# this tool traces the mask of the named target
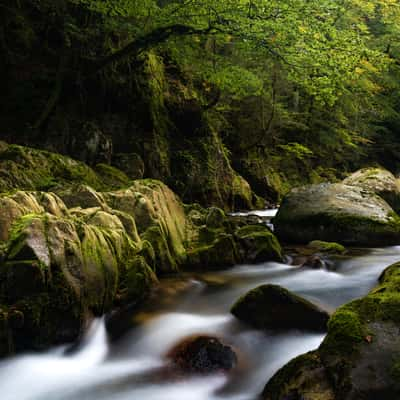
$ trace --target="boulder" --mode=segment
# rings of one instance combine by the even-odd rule
[[[266,284],[268,285],[262,285],[250,291],[240,298],[232,307],[231,313],[239,319],[259,329],[302,329],[320,331],[326,330],[326,325],[329,318],[329,314],[312,303],[297,295],[290,292],[286,289],[276,285]]]
[[[243,258],[246,262],[257,263],[273,260],[278,261],[282,261],[282,249],[275,235],[264,225],[247,225],[236,230],[235,234],[241,246],[243,253]]]
[[[225,212],[221,209],[217,207],[210,207],[207,211],[205,224],[206,223],[207,227],[214,229],[223,228],[226,223],[226,217]]]
[[[400,399],[400,263],[391,266],[381,275],[379,285],[363,298],[355,300],[339,308],[328,321],[328,333],[318,350],[310,354],[301,356],[283,367],[267,384],[262,398],[266,400],[285,399],[288,394],[296,394],[295,399],[303,399],[318,400],[324,398],[335,400],[384,399]]]
[[[311,352],[295,358],[279,370],[271,379],[265,387],[260,398],[263,400],[337,400],[332,387],[327,379],[326,371],[317,352]]]
[[[211,336],[201,335],[187,338],[176,345],[168,352],[167,357],[179,371],[185,374],[209,374],[217,372],[227,372],[233,369],[237,364],[237,357],[232,347],[225,344],[219,339]]]
[[[224,233],[220,233],[211,243],[203,245],[199,245],[192,249],[189,249],[187,253],[187,260],[186,264],[188,268],[198,270],[203,270],[219,268],[225,268],[234,266],[235,264],[239,262],[239,257],[236,244],[232,235]]]
[[[340,184],[320,184],[306,186],[294,189],[285,197],[277,214],[273,221],[277,237],[283,241],[295,243],[307,243],[314,240],[333,242],[339,241],[345,245],[359,245],[364,246],[387,245],[400,243],[400,219],[390,206],[380,197],[373,193],[362,188]]]
[[[344,185],[357,186],[370,191],[382,197],[396,212],[400,212],[400,181],[390,172],[384,168],[377,167],[373,168],[364,168],[355,172],[342,181]]]
[[[45,191],[56,186],[62,185],[66,183],[77,183],[89,185],[97,190],[105,186],[101,179],[91,168],[84,164],[68,157],[53,153],[16,145],[5,145],[0,148],[0,192],[8,192],[16,189],[23,190],[41,190]]]
[[[163,259],[166,263],[162,262],[164,272],[166,266],[171,265],[170,270],[176,270],[176,266],[184,264],[186,257],[186,250],[185,245],[189,227],[184,208],[180,200],[171,189],[161,182],[154,180],[134,181],[131,187],[127,189],[113,192],[103,193],[108,205],[113,209],[119,210],[133,217],[136,223],[138,231],[142,238],[150,241],[154,240],[155,245],[159,248],[165,250]],[[174,261],[169,263],[170,255]]]
[[[308,247],[315,251],[319,253],[326,254],[342,254],[346,252],[346,248],[342,245],[338,243],[332,242],[327,242],[316,240],[309,243]]]
[[[109,211],[109,207],[108,207],[102,194],[96,191],[92,187],[85,185],[73,185],[65,187],[56,190],[58,197],[60,197],[67,207],[70,208],[79,207],[84,209],[98,207],[105,210],[105,211]]]

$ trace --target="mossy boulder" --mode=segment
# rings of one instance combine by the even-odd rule
[[[121,282],[119,290],[120,300],[123,304],[134,302],[138,302],[144,299],[157,284],[158,280],[156,275],[143,256],[138,255],[132,259],[128,260],[126,264],[126,274]]]
[[[297,398],[314,399],[314,397],[307,397],[312,393],[318,393],[318,388],[322,386],[332,389],[328,393],[334,393],[333,400],[384,399],[395,399],[400,398],[400,381],[397,374],[400,357],[400,337],[398,333],[400,328],[400,264],[394,264],[384,271],[380,279],[379,285],[363,298],[355,300],[339,308],[333,315],[328,323],[328,333],[321,345],[314,355],[318,360],[319,368],[323,373],[318,381],[309,380],[307,387],[303,387],[298,377],[302,375],[307,377],[310,369],[306,355],[290,363],[275,375],[267,385],[264,393],[271,394],[273,388],[276,393],[286,393],[286,389],[289,383],[291,390],[298,394]],[[292,363],[297,363],[296,369],[291,368]],[[285,397],[266,397],[264,399],[272,399]],[[285,380],[280,379],[283,375],[285,370]]]
[[[314,251],[324,254],[342,254],[346,252],[346,248],[342,245],[338,243],[334,242],[327,242],[316,240],[309,243],[308,246],[310,248]]]
[[[111,188],[121,188],[130,186],[132,180],[122,171],[108,164],[102,163],[95,165],[94,170],[101,179],[105,186]]]
[[[200,245],[192,249],[189,249],[187,253],[187,260],[186,265],[188,269],[202,270],[231,267],[239,262],[239,256],[237,247],[233,235],[224,233],[219,233],[214,240],[208,244]]]
[[[282,249],[275,235],[264,225],[247,225],[236,230],[235,235],[239,243],[242,250],[242,257],[247,262],[257,263],[271,260],[282,261]]]
[[[162,262],[160,270],[167,271],[167,265],[171,265],[171,271],[176,270],[176,265],[181,265],[185,262],[186,256],[186,250],[185,245],[187,234],[187,220],[184,208],[179,198],[167,186],[160,182],[155,180],[141,180],[133,182],[130,188],[114,192],[105,193],[104,195],[109,206],[132,216],[135,220],[139,233],[144,239],[148,240],[160,249],[165,248],[163,260],[171,259],[171,262]]]
[[[344,185],[357,186],[370,191],[382,197],[396,212],[400,212],[400,182],[391,172],[383,168],[378,167],[362,168],[355,172],[342,181]]]
[[[250,291],[243,296],[235,303],[231,309],[231,313],[239,319],[259,329],[301,329],[321,331],[325,331],[329,317],[328,313],[324,311],[312,303],[280,286],[268,284],[269,285],[262,285]]]
[[[0,270],[0,308],[15,310],[10,315],[6,313],[4,329],[0,333],[2,355],[21,350],[43,348],[50,345],[76,339],[86,325],[87,318],[91,315],[100,315],[111,309],[116,302],[136,302],[143,299],[157,280],[155,274],[140,253],[145,249],[137,232],[134,218],[122,211],[105,211],[101,207],[67,209],[62,200],[52,193],[38,193],[18,192],[0,199],[10,213],[0,221],[3,234],[1,245]],[[94,199],[97,193],[89,191]]]
[[[67,157],[45,151],[30,148],[16,145],[6,145],[0,149],[0,192],[8,192],[14,189],[27,190],[47,190],[59,184],[66,183],[77,182],[90,185],[96,189],[102,188],[105,186],[101,179],[91,168],[84,164]]]
[[[306,243],[316,240],[331,242],[339,242],[345,245],[360,245],[364,246],[385,245],[400,243],[400,219],[390,206],[380,197],[373,193],[362,188],[340,184],[321,184],[319,185],[311,185],[293,189],[284,199],[277,215],[273,220],[276,234],[279,239],[285,242],[298,243]]]
[[[262,400],[336,400],[336,398],[331,385],[327,378],[327,374],[324,366],[317,352],[311,352],[295,358],[279,370],[268,383],[260,396]]]
[[[226,217],[225,212],[221,209],[217,207],[210,207],[207,211],[205,223],[208,227],[214,229],[223,228],[226,223]]]

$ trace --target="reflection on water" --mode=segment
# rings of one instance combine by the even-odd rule
[[[373,249],[366,254],[334,260],[334,271],[305,269],[272,262],[255,266],[243,265],[228,271],[194,276],[192,288],[176,294],[176,301],[169,302],[137,326],[132,328],[119,340],[112,344],[108,343],[103,320],[95,321],[78,350],[71,354],[65,353],[65,348],[61,347],[40,355],[25,355],[0,363],[1,400],[131,400],[135,399],[158,400],[245,400],[254,399],[274,372],[294,356],[316,348],[323,339],[323,335],[297,331],[292,331],[281,333],[256,331],[235,320],[228,312],[232,304],[241,294],[262,283],[273,283],[282,285],[332,310],[341,304],[364,294],[374,286],[382,270],[399,259],[400,246],[382,249]],[[218,374],[206,377],[177,380],[157,379],[157,373],[165,363],[164,356],[171,347],[182,338],[199,332],[219,336],[237,349],[240,361],[239,370],[229,379]]]

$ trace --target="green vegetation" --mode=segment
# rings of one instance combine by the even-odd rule
[[[4,111],[0,117],[2,138],[53,149],[100,167],[106,182],[126,186],[127,178],[106,168],[104,164],[120,165],[120,154],[135,155],[135,166],[131,166],[129,176],[149,177],[164,180],[187,201],[219,206],[227,210],[260,206],[257,194],[275,203],[292,185],[338,179],[346,172],[366,164],[379,163],[395,171],[400,163],[397,133],[399,126],[399,31],[400,7],[397,1],[347,0],[278,1],[254,0],[137,1],[117,0],[22,0],[11,4],[2,0],[0,4],[1,30],[1,79],[4,89],[0,105]],[[42,189],[49,189],[60,182],[57,176],[35,183]],[[82,171],[73,179],[93,180]]]

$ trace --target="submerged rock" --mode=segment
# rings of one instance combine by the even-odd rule
[[[218,372],[227,372],[233,369],[237,364],[237,357],[232,347],[225,344],[218,338],[210,336],[201,335],[188,338],[179,343],[168,352],[167,357],[180,372],[187,374],[208,374]]]
[[[370,167],[372,168],[364,168],[355,172],[342,181],[344,185],[357,186],[370,191],[382,197],[396,212],[400,212],[400,182],[392,173],[385,169],[377,167],[376,168]]]
[[[312,303],[280,286],[268,284],[269,285],[262,285],[250,291],[238,300],[233,306],[231,310],[232,314],[242,321],[247,323],[259,329],[307,329],[319,331],[324,331],[329,317],[328,313],[324,311]]]
[[[308,257],[300,264],[300,267],[308,267],[314,269],[321,269],[325,268],[327,264],[325,260],[319,256],[317,255],[313,255]]]
[[[381,198],[375,194],[358,187],[339,184],[319,184],[293,189],[284,199],[277,215],[274,219],[275,232],[279,239],[287,242],[300,243],[307,243],[314,240],[333,242],[339,241],[346,245],[363,245],[367,246],[380,245],[386,245],[400,243],[400,219],[390,206]]]

